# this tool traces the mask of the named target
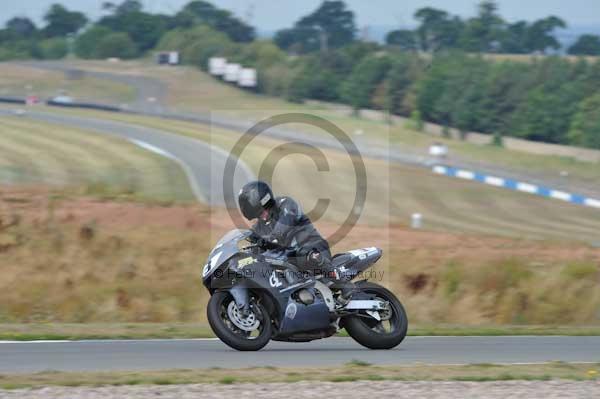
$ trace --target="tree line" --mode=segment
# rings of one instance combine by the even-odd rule
[[[144,11],[142,0],[125,0],[120,3],[104,2],[102,8],[105,14],[99,20],[92,22],[81,12],[69,10],[60,4],[53,4],[45,14],[43,27],[37,27],[33,21],[21,16],[10,19],[0,31],[0,60],[31,58],[50,59],[60,59],[67,55],[71,46],[74,53],[81,58],[100,58],[115,57],[126,59],[139,57],[155,47],[164,34],[175,29],[188,29],[201,24],[226,34],[228,38],[236,42],[249,42],[255,39],[255,29],[226,10],[220,9],[205,1],[191,1],[174,15],[148,13]]]
[[[44,18],[45,26],[38,28],[25,17],[12,18],[0,32],[0,58],[62,58],[71,47],[77,56],[83,58],[135,58],[154,50],[178,50],[184,62],[206,69],[209,57],[223,56],[231,61],[258,68],[259,92],[298,102],[311,99],[349,104],[358,114],[361,108],[373,108],[413,118],[418,126],[425,120],[456,128],[465,135],[472,130],[499,137],[509,135],[540,141],[600,148],[600,62],[581,59],[574,61],[558,56],[532,58],[531,62],[501,61],[486,58],[485,53],[543,53],[560,48],[553,31],[566,25],[559,17],[551,16],[535,21],[507,23],[499,14],[496,2],[481,1],[473,18],[463,19],[441,10],[428,7],[416,11],[415,17],[420,23],[414,30],[396,30],[388,33],[385,45],[358,39],[354,13],[341,0],[323,1],[318,8],[299,19],[292,27],[278,31],[272,40],[257,39],[254,28],[230,13],[204,1],[191,1],[172,15],[146,13],[140,1],[126,0],[119,3],[104,3],[105,16],[92,23],[82,14],[54,4]],[[600,37],[584,34],[568,49],[569,53],[581,55],[600,54]]]

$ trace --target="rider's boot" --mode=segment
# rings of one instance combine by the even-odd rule
[[[324,274],[323,280],[331,289],[340,291],[340,294],[337,299],[338,303],[343,306],[349,302],[352,296],[358,289],[355,284],[350,281],[345,280],[343,275],[344,274],[332,267],[330,259],[317,250],[314,250],[309,253],[308,258],[309,263],[313,265],[316,269],[322,272],[317,274]]]
[[[338,303],[343,306],[347,304],[351,299],[353,294],[358,291],[357,285],[350,281],[345,281],[334,276],[331,272],[329,282],[330,280],[329,288],[340,291],[340,295],[336,298]]]

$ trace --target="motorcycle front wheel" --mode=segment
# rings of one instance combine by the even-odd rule
[[[207,315],[210,326],[219,339],[232,348],[241,351],[257,351],[264,347],[270,340],[272,333],[270,318],[265,308],[254,300],[251,305],[251,310],[249,314],[244,314],[237,307],[232,295],[227,291],[217,291],[210,298],[207,309]]]
[[[380,316],[381,320],[376,320],[365,313],[358,316],[349,316],[344,321],[344,326],[349,335],[358,343],[370,349],[392,349],[401,343],[404,339],[407,333],[408,321],[406,313],[401,303],[392,292],[377,284],[369,282],[357,283],[361,292],[372,294],[378,299],[388,302],[391,308],[385,312],[380,312]]]

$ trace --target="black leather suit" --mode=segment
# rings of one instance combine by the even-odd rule
[[[257,236],[268,242],[277,244],[279,247],[295,249],[295,259],[289,259],[304,271],[309,271],[315,274],[328,269],[331,263],[331,255],[329,246],[326,240],[322,238],[309,219],[302,211],[299,205],[291,197],[276,197],[274,206],[269,209],[268,220],[258,219],[252,229]],[[309,255],[315,251],[319,253],[319,262],[309,259]]]

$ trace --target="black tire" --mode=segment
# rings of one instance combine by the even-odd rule
[[[407,334],[408,320],[404,307],[394,294],[385,288],[377,284],[369,282],[357,283],[361,291],[367,293],[374,294],[390,303],[394,320],[390,319],[390,326],[393,326],[393,330],[388,333],[382,333],[372,329],[379,323],[375,320],[371,320],[357,316],[351,316],[344,319],[344,326],[349,335],[358,343],[370,349],[392,349],[401,343]]]
[[[264,306],[258,303],[252,305],[261,313],[262,321],[260,322],[259,335],[251,338],[246,336],[243,331],[227,324],[223,317],[223,310],[234,299],[228,291],[217,291],[211,297],[208,303],[207,310],[207,315],[210,326],[219,339],[232,348],[241,351],[257,351],[264,347],[270,340],[272,333],[272,328],[270,318]]]

